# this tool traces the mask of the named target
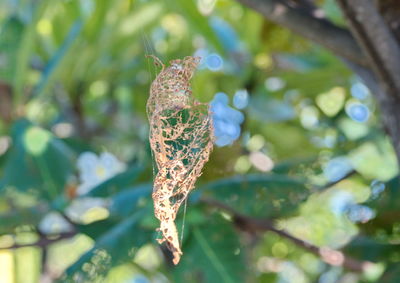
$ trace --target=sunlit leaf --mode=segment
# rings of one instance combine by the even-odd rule
[[[62,279],[62,282],[90,281],[100,279],[105,275],[111,267],[122,263],[133,257],[137,248],[141,246],[151,239],[149,232],[141,230],[138,226],[139,221],[143,215],[143,213],[138,213],[127,218],[111,228],[100,237],[97,240],[94,247],[80,257],[79,260],[72,265],[66,270],[65,275]]]
[[[12,140],[13,138],[13,145],[5,161],[4,175],[1,180],[2,188],[8,186],[15,187],[20,190],[25,190],[32,189],[42,196],[49,198],[55,198],[64,190],[64,186],[74,167],[72,163],[74,156],[73,152],[61,141],[45,130],[36,126],[25,120],[20,120],[14,126]]]
[[[15,233],[15,229],[19,226],[24,225],[34,225],[32,226],[38,225],[41,219],[45,214],[46,210],[44,207],[30,207],[28,208],[24,208],[10,209],[9,211],[0,213],[0,235],[5,234],[10,234]]]
[[[116,175],[113,177],[103,182],[92,189],[87,193],[88,196],[105,197],[115,194],[124,189],[125,189],[134,183],[138,179],[144,168],[141,166],[132,166],[125,171]]]
[[[305,180],[297,179],[282,175],[268,174],[263,175],[251,175],[239,176],[220,180],[206,184],[198,189],[208,196],[215,198],[245,214],[253,215],[259,217],[280,217],[289,215],[296,211],[300,203],[305,200],[310,193],[305,184]]]
[[[226,283],[243,282],[245,269],[244,254],[237,235],[233,229],[230,223],[223,220],[218,216],[214,215],[212,220],[205,225],[193,227],[192,232],[190,236],[183,247],[183,255],[180,263],[174,270],[174,276],[175,282],[222,282]]]

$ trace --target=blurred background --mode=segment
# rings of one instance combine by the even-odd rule
[[[400,240],[398,167],[395,154],[382,126],[376,104],[368,88],[336,57],[321,47],[265,19],[256,12],[232,0],[56,0],[0,0],[0,283],[69,282],[250,282],[311,283],[399,282]],[[176,220],[182,239],[183,256],[178,266],[172,266],[170,253],[156,242],[158,222],[152,212],[152,162],[148,140],[148,124],[145,107],[150,85],[159,71],[148,54],[158,56],[163,62],[191,55],[202,56],[202,61],[193,79],[193,94],[199,101],[211,103],[216,138],[213,152],[187,203]],[[345,24],[335,0],[315,1],[320,14],[341,27]]]

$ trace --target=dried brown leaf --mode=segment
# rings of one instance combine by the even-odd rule
[[[178,263],[182,254],[180,247],[177,229],[174,222],[180,206],[187,198],[189,193],[194,187],[197,178],[201,175],[203,166],[207,162],[213,146],[213,136],[212,119],[208,105],[195,100],[192,96],[190,81],[199,62],[199,57],[186,57],[182,60],[174,60],[170,62],[170,66],[166,67],[157,57],[152,56],[158,65],[163,67],[151,85],[150,96],[147,102],[147,112],[150,125],[150,131],[149,138],[154,160],[155,177],[152,196],[154,203],[154,214],[160,221],[160,230],[163,237],[157,241],[161,243],[166,242],[168,249],[172,252],[174,265]]]

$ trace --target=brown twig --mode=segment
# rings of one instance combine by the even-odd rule
[[[11,123],[13,116],[13,112],[12,114],[13,108],[12,109],[13,100],[13,91],[11,86],[5,82],[1,81],[0,82],[0,120],[4,120],[3,121],[8,124]]]
[[[374,1],[354,0],[337,0],[341,7],[344,16],[349,23],[350,31],[334,24],[318,15],[314,11],[298,1],[280,0],[236,0],[261,14],[267,19],[287,28],[300,35],[330,50],[345,62],[355,73],[359,75],[374,95],[380,107],[385,128],[391,137],[399,161],[400,159],[400,119],[398,113],[400,105],[400,68],[398,63],[400,56],[400,45],[397,41],[395,32],[388,25]],[[388,7],[393,7],[394,0]],[[398,18],[396,11],[394,19]]]
[[[303,5],[295,5],[291,2],[283,0],[236,0],[239,2],[253,9],[268,19],[291,30],[296,33],[330,50],[335,54],[359,65],[365,66],[367,63],[359,46],[349,31],[343,28],[337,26],[325,19],[314,15],[312,10],[308,12]]]
[[[242,230],[252,233],[268,231],[274,232],[280,236],[289,240],[298,246],[320,257],[325,262],[331,265],[338,266],[342,266],[347,269],[358,272],[362,272],[369,267],[372,263],[365,261],[360,261],[350,257],[339,251],[326,247],[319,247],[294,236],[282,229],[276,228],[273,222],[268,219],[257,219],[241,214],[231,207],[217,200],[203,197],[200,201],[212,207],[218,208],[231,215],[236,226]]]
[[[371,67],[372,72],[366,71],[351,62],[350,67],[363,77],[364,82],[370,87],[374,94],[380,107],[384,124],[392,139],[399,163],[400,161],[400,118],[398,110],[400,106],[400,66],[398,63],[400,59],[400,47],[395,35],[385,21],[375,5],[373,1],[347,0],[337,0],[340,6],[352,32],[357,40]],[[377,83],[377,87],[373,86]]]
[[[400,47],[394,35],[379,12],[372,1],[358,0],[338,0],[339,3],[353,33],[369,61],[372,68],[376,75],[380,78],[388,92],[389,95],[399,95],[398,91],[400,88],[400,64],[398,64],[400,57]]]
[[[315,191],[320,192],[327,190],[344,180],[356,174],[358,172],[354,169],[350,171],[342,177],[337,180],[333,181],[327,183],[321,187],[317,187],[315,190]]]
[[[76,230],[72,232],[67,232],[52,236],[46,235],[41,235],[39,239],[39,240],[36,241],[31,243],[21,244],[15,244],[11,246],[7,247],[0,247],[0,250],[4,250],[15,249],[26,247],[38,247],[45,248],[50,245],[61,240],[68,239],[69,239],[77,235],[77,234]]]

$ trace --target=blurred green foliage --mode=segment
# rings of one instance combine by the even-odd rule
[[[256,12],[244,8],[232,0],[120,0],[114,1],[92,0],[4,0],[0,5],[0,282],[322,282],[398,282],[400,254],[399,190],[398,171],[395,155],[381,126],[375,103],[366,87],[336,58],[319,47],[263,19]],[[147,136],[148,130],[145,109],[150,84],[159,70],[145,54],[158,55],[164,62],[201,52],[218,54],[223,61],[223,68],[214,71],[205,64],[193,78],[193,93],[200,101],[209,102],[217,92],[224,92],[232,99],[237,90],[246,89],[249,94],[249,105],[242,111],[245,116],[240,137],[233,145],[215,148],[194,191],[177,219],[184,254],[178,267],[171,266],[169,253],[156,243],[158,223],[153,215],[151,199],[152,165]],[[229,213],[200,201],[205,197],[215,200],[246,216],[267,219],[294,237],[318,246],[338,249],[361,262],[371,261],[364,272],[355,272],[340,266],[332,266],[294,242],[271,231],[241,231]],[[105,179],[109,167],[96,162],[94,174],[99,178],[88,193],[80,194],[79,188],[87,177],[77,163],[83,152],[111,152],[123,164],[124,169]],[[340,25],[344,22],[333,0],[318,1],[328,18]]]

